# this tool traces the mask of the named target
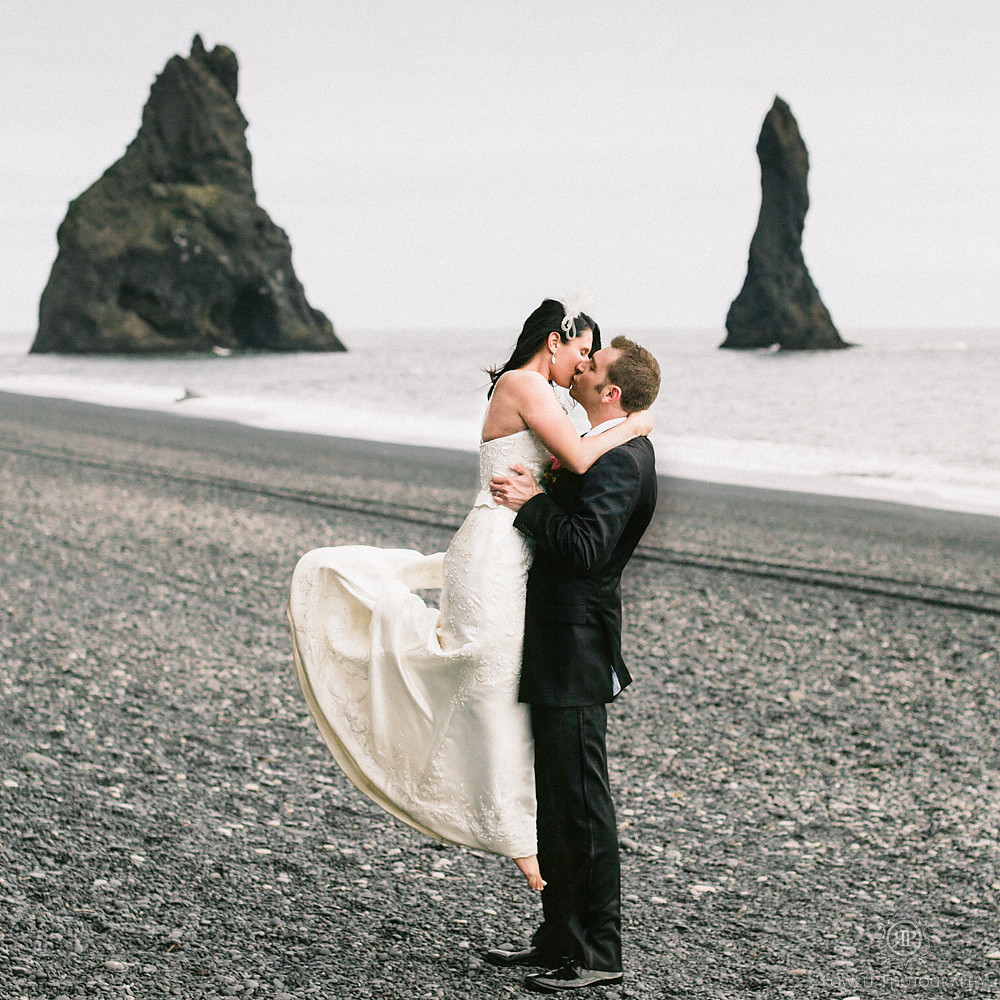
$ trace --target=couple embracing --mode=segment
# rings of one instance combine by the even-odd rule
[[[657,481],[647,413],[659,389],[659,368],[650,353],[623,337],[602,348],[599,327],[589,316],[557,300],[546,300],[527,319],[510,359],[493,372],[480,449],[480,493],[446,553],[427,556],[411,550],[350,546],[316,549],[301,558],[293,575],[289,604],[295,662],[307,703],[334,758],[356,786],[393,815],[436,839],[513,857],[533,889],[541,889],[543,920],[528,948],[486,953],[492,964],[541,967],[524,985],[545,993],[616,982],[622,979],[618,842],[606,758],[606,705],[631,681],[621,654],[621,573],[653,515]],[[587,413],[592,430],[581,438],[553,392],[552,384],[565,387]],[[427,605],[417,591],[441,590],[440,608]]]

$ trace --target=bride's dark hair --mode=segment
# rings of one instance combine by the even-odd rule
[[[566,314],[565,306],[557,300],[546,299],[527,318],[510,358],[500,367],[487,370],[491,383],[487,396],[489,400],[500,376],[506,372],[522,367],[532,358],[545,343],[550,332],[558,332],[562,342],[567,343],[585,329],[592,329],[593,339],[591,354],[600,349],[601,345],[599,326],[586,314],[581,312],[573,320],[569,332],[563,329],[562,324]]]

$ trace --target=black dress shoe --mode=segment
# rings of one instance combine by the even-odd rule
[[[533,966],[546,968],[551,965],[551,957],[533,947],[511,950],[495,948],[486,952],[485,959],[488,963],[502,967],[525,966]]]
[[[622,982],[624,973],[585,969],[575,965],[566,965],[560,968],[531,975],[524,980],[524,987],[531,991],[545,993],[554,993],[594,986],[604,986]]]

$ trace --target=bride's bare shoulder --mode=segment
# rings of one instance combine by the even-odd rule
[[[498,392],[516,394],[532,393],[542,391],[548,387],[548,383],[541,373],[526,369],[514,369],[503,374],[499,377],[495,385],[494,393]]]
[[[496,382],[482,430],[482,438],[484,442],[497,438],[509,436],[527,429],[527,425],[522,415],[526,409],[532,409],[532,401],[538,399],[543,392],[552,392],[547,381],[539,372],[522,369],[515,369],[501,375]]]

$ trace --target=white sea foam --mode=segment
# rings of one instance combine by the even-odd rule
[[[1000,516],[1000,332],[860,333],[847,338],[862,344],[856,350],[795,355],[718,351],[721,334],[648,331],[631,334],[654,351],[663,369],[663,389],[654,411],[659,471],[687,478],[885,500]],[[474,450],[485,405],[486,367],[505,359],[511,336],[406,332],[346,335],[348,353],[152,358],[27,355],[30,335],[0,337],[0,390],[233,421],[264,428]]]

